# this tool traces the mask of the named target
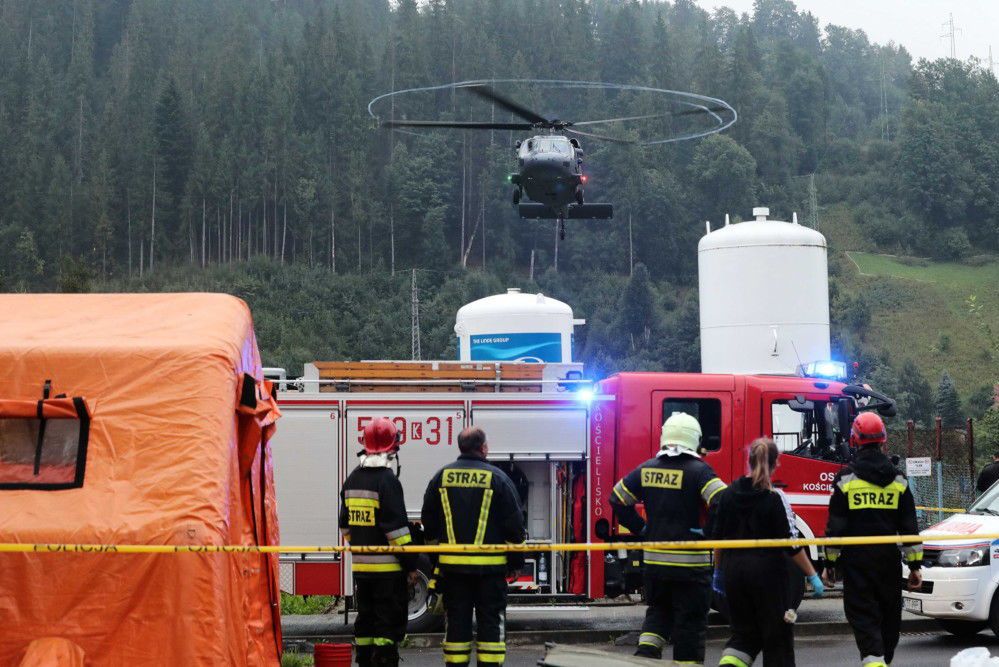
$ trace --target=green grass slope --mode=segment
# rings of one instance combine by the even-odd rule
[[[999,330],[999,261],[972,267],[959,263],[909,259],[866,252],[847,252],[856,275],[844,276],[847,289],[864,295],[871,309],[872,330],[866,341],[888,352],[893,360],[912,358],[931,382],[935,384],[943,370],[949,371],[963,396],[999,377],[999,362],[989,353],[989,341],[969,312],[968,298],[974,294],[983,308],[983,316],[995,332]]]
[[[836,283],[841,293],[853,297],[862,294],[870,309],[871,327],[864,337],[865,344],[886,352],[896,367],[910,357],[934,387],[945,369],[951,374],[962,397],[999,378],[999,358],[989,353],[989,342],[969,313],[968,296],[976,295],[986,322],[999,334],[999,261],[970,265],[957,262],[944,262],[879,254],[862,222],[848,204],[836,204],[822,208],[819,229],[828,240],[831,269],[839,269]]]

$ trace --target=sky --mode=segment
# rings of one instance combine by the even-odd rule
[[[986,64],[991,43],[995,67],[999,71],[999,0],[794,0],[799,10],[810,12],[818,18],[820,29],[830,23],[864,30],[872,42],[883,43],[893,41],[904,46],[915,58],[933,59],[950,56],[950,40],[941,36],[948,31],[946,25],[952,12],[956,31],[956,56],[963,61],[973,55]],[[720,6],[727,6],[739,13],[751,13],[754,0],[694,0],[704,9],[711,10]]]

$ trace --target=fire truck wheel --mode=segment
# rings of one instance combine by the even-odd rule
[[[971,638],[977,634],[988,626],[988,622],[984,621],[965,621],[953,619],[937,619],[940,626],[945,631],[960,638]]]
[[[432,569],[430,562],[425,556],[421,556],[419,563],[419,577],[417,583],[410,590],[409,611],[407,632],[413,634],[435,632],[442,628],[444,620],[443,616],[436,615],[431,612],[435,596],[427,589]]]

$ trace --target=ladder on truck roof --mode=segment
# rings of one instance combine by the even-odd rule
[[[304,377],[288,383],[300,391],[312,390],[324,393],[365,392],[486,392],[556,393],[591,388],[593,381],[582,378],[582,364],[545,364],[513,362],[447,361],[388,361],[318,362],[306,364]]]

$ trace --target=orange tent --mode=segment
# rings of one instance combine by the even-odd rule
[[[242,300],[217,294],[0,295],[0,542],[43,543],[254,545],[279,544],[271,459],[267,442],[279,413],[264,381],[250,313]],[[50,637],[67,640],[82,649],[86,665],[276,665],[281,653],[277,556],[233,553],[203,554],[0,553],[0,665],[18,665],[33,640]]]

